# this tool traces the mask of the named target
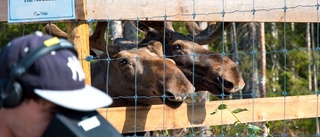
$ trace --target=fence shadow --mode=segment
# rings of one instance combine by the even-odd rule
[[[187,106],[187,114],[188,120],[190,124],[201,124],[205,121],[206,115],[206,113],[205,102],[198,102],[196,103],[188,103]]]
[[[123,126],[122,133],[130,133],[137,132],[136,134],[140,133],[136,131],[143,131],[145,130],[146,120],[148,113],[150,110],[151,106],[139,106],[139,111],[135,108],[134,107],[130,107],[126,108],[126,112],[125,121]],[[138,122],[137,120],[138,118]]]

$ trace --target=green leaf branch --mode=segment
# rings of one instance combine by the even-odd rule
[[[236,114],[239,113],[246,111],[249,111],[245,108],[237,108],[233,110],[232,110],[225,104],[221,104],[210,114],[212,115],[216,114],[219,111],[227,109],[236,119],[236,121],[233,125],[229,132],[231,133],[229,134],[235,134],[239,135],[239,133],[244,133],[242,132],[247,131],[247,133],[250,133],[250,130],[252,134],[249,136],[258,136],[254,134],[264,130],[261,129],[261,128],[255,125],[250,124],[246,124],[242,123],[238,117],[237,118]]]

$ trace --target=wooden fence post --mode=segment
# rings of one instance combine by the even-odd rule
[[[87,84],[91,84],[91,83],[90,62],[88,62],[84,59],[89,55],[90,55],[89,41],[89,36],[88,23],[83,21],[79,21],[81,22],[68,22],[67,25],[67,32],[69,35],[68,37],[69,41],[70,41],[75,44],[75,47],[78,52],[78,57],[81,62],[85,75],[85,83]]]
[[[87,21],[86,23],[87,11],[86,13],[87,8],[86,3],[87,5],[87,0],[75,0],[76,4],[76,15],[77,21],[75,22],[67,22],[67,28],[68,40],[75,44],[75,47],[78,52],[78,57],[81,62],[81,64],[85,74],[85,83],[90,85],[91,83],[90,63],[84,59],[90,55],[89,38],[89,26]]]

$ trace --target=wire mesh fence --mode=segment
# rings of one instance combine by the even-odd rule
[[[90,59],[93,67],[102,62],[99,69],[104,70],[96,79],[92,77],[92,81],[97,81],[99,86],[108,93],[114,92],[113,99],[118,103],[115,107],[130,106],[132,107],[122,110],[128,112],[119,118],[123,122],[122,133],[133,132],[132,136],[139,136],[138,132],[161,130],[153,134],[159,136],[202,136],[200,126],[210,126],[206,130],[210,132],[210,136],[242,136],[259,135],[264,136],[268,133],[273,136],[318,136],[319,132],[318,115],[318,96],[319,36],[318,1],[300,2],[296,1],[266,2],[251,0],[248,5],[240,5],[233,9],[229,8],[230,1],[223,0],[212,5],[219,5],[219,11],[215,11],[216,7],[211,7],[213,12],[203,12],[199,9],[207,8],[203,1],[185,1],[179,4],[190,8],[186,11],[172,14],[171,3],[167,1],[161,1],[159,5],[164,13],[158,15],[157,9],[148,9],[148,12],[157,12],[151,16],[145,16],[142,4],[149,5],[142,1],[133,2],[134,8],[128,7],[137,16],[133,17],[113,17],[114,12],[106,8],[102,11],[105,19],[87,19],[88,23],[92,24],[93,30],[102,29],[97,26],[98,22],[107,22],[105,35],[96,38],[105,40],[104,45],[112,48],[105,48],[108,54],[101,56],[100,54]],[[116,38],[111,34],[114,30],[110,24],[116,20],[122,21],[123,33],[130,32],[133,37],[120,36],[131,40],[121,41],[129,43],[115,43]],[[218,108],[223,104],[245,99],[237,105],[227,105],[231,109],[240,108],[249,110],[243,113],[252,121],[243,118],[242,114],[230,115],[227,108]],[[221,30],[220,35],[206,44],[208,49],[201,47],[197,40],[203,36],[210,38],[209,34],[213,34]],[[270,126],[264,131],[257,130],[253,127],[241,127],[248,130],[234,132],[235,126],[242,122],[257,126],[263,129],[265,125]],[[299,17],[299,11],[313,12],[312,21],[295,21],[292,17]],[[203,98],[209,98],[211,103],[196,104],[199,90],[204,91],[208,89],[210,93]],[[277,13],[275,17],[281,16],[280,22],[266,22],[261,14],[268,12]],[[234,82],[238,72],[246,85],[239,91],[231,93],[230,86],[234,89],[238,81]],[[144,40],[151,35],[151,39],[161,43],[160,54],[147,47],[156,45]],[[206,29],[201,29],[199,34],[195,33],[200,22],[217,21],[216,24],[209,22]],[[261,112],[262,105],[268,116],[274,114],[281,118],[279,122],[266,116],[257,114]],[[188,80],[196,88],[193,94],[190,87],[181,87],[182,79]],[[146,128],[149,119],[156,119],[161,122],[152,127],[156,130]],[[108,117],[113,115],[115,108],[108,108],[102,112]],[[198,23],[191,26],[190,32],[186,27],[184,19]],[[245,21],[240,18],[230,19],[230,15],[242,15],[246,15]],[[124,27],[128,20],[134,20],[130,30]],[[171,77],[177,77],[182,72],[186,78],[180,78],[173,83]],[[167,122],[177,124],[176,128],[168,129]],[[315,118],[301,114],[310,112],[315,112]],[[217,121],[207,122],[208,117],[219,117]],[[172,23],[172,29],[163,28],[168,23]],[[306,111],[302,108],[304,103],[310,105],[304,107],[312,110]],[[160,26],[152,25],[156,20],[160,22]],[[171,60],[175,61],[177,68],[172,67]],[[268,8],[261,7],[262,3],[269,6],[276,5]],[[173,109],[170,105],[177,103],[178,107]],[[258,100],[265,97],[273,101]],[[287,113],[295,113],[296,119]],[[183,100],[189,103],[185,104],[178,104]],[[125,126],[126,122],[133,124],[129,127]],[[185,37],[174,37],[177,33]],[[94,17],[91,12],[89,8],[89,17]],[[185,128],[178,130],[181,126],[185,123]],[[216,108],[220,111],[212,115]],[[19,30],[24,33],[25,27]],[[237,70],[231,67],[234,63]],[[295,105],[294,101],[298,101],[294,112]],[[177,110],[182,108],[188,112]],[[268,120],[268,124],[260,122]],[[189,89],[182,93],[183,88]],[[155,74],[162,72],[162,76]],[[276,96],[277,100],[270,99]],[[265,37],[260,37],[263,32]],[[260,50],[265,46],[265,51]],[[267,71],[262,73],[263,68]],[[90,38],[90,42],[95,40]],[[149,116],[155,112],[155,115]],[[120,47],[112,47],[116,45]]]
[[[225,11],[224,8],[221,12],[213,13],[198,13],[194,12],[190,14],[167,15],[165,10],[164,16],[164,23],[165,25],[168,17],[179,16],[192,16],[195,22],[198,15],[204,15],[217,14],[221,15],[222,25],[224,22],[224,17],[237,12],[246,12],[252,13],[252,22],[237,23],[233,24],[236,29],[233,30],[222,28],[224,32],[218,40],[210,44],[209,48],[219,54],[228,56],[234,60],[237,64],[241,73],[245,80],[246,85],[241,94],[237,93],[232,94],[232,99],[253,98],[252,115],[254,115],[255,103],[254,98],[262,97],[261,88],[260,84],[266,81],[266,97],[282,96],[284,105],[283,112],[282,130],[273,132],[275,137],[277,133],[282,136],[290,135],[292,136],[307,132],[311,135],[317,135],[316,119],[311,119],[314,123],[313,131],[302,130],[305,125],[300,125],[293,129],[288,128],[290,124],[297,121],[286,120],[286,97],[297,95],[313,95],[317,96],[318,92],[317,87],[317,79],[318,41],[318,24],[300,23],[292,23],[286,21],[286,17],[287,11],[293,10],[297,8],[313,8],[318,12],[317,4],[311,5],[297,5],[288,7],[285,0],[283,7],[277,7],[266,9],[257,9],[254,5],[255,1],[252,1],[252,10],[241,10]],[[260,23],[255,20],[255,14],[262,11],[274,11],[282,10],[284,23],[266,23],[265,33],[266,37],[264,40],[259,37],[261,30],[259,30]],[[221,94],[210,94],[212,100],[215,97],[222,99],[221,103],[223,104],[225,97],[223,89]],[[217,135],[228,135],[227,130],[225,130],[229,127],[221,126]],[[267,71],[266,76],[267,79],[261,79],[261,71],[262,67],[266,67]],[[261,54],[266,54],[266,66],[261,66]],[[266,41],[266,52],[260,52],[261,45],[261,41]],[[196,1],[193,1],[193,7],[195,10]],[[166,36],[164,31],[163,36],[163,42]],[[181,26],[174,29],[181,30]],[[307,41],[308,38],[314,40],[312,41]],[[197,132],[191,131],[191,135]],[[223,113],[220,118],[223,119]],[[137,15],[137,19],[141,18]],[[193,35],[193,43],[195,35]],[[136,41],[139,41],[138,36]],[[224,1],[221,2],[223,6]],[[139,16],[139,9],[137,13]],[[154,17],[147,17],[151,19]],[[279,123],[273,123],[276,125]]]

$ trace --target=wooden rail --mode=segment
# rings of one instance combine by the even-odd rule
[[[313,0],[286,0],[286,2],[277,0],[223,0],[225,1],[217,0],[173,0],[147,0],[136,2],[137,1],[119,0],[115,1],[111,0],[87,0],[88,14],[88,19],[104,19],[119,20],[123,19],[136,20],[138,16],[140,20],[164,20],[164,16],[167,15],[167,20],[178,21],[214,21],[221,22],[219,21],[234,22],[285,22],[318,22],[317,15],[318,11],[316,5],[318,4]],[[120,4],[122,8],[118,8]]]
[[[144,0],[140,1],[124,0],[86,0],[86,5],[84,0],[76,0],[77,20],[136,20],[138,16],[140,20],[164,20],[165,15],[167,20],[176,21],[215,21],[219,22],[223,21],[230,22],[285,22],[318,22],[319,14],[319,10],[317,10],[317,1],[313,0],[288,0],[284,1],[274,0],[224,0],[225,1],[217,0]],[[2,0],[0,3],[0,21],[7,21],[7,0]]]
[[[318,97],[315,95],[305,95],[303,96],[273,97],[274,98],[261,98],[236,100],[213,101],[204,103],[188,104],[184,104],[175,110],[163,105],[156,105],[145,107],[126,107],[108,108],[98,109],[99,113],[109,121],[118,131],[123,133],[155,130],[175,129],[180,128],[195,127],[217,125],[232,124],[237,120],[227,110],[219,111],[214,115],[210,114],[222,103],[227,105],[232,110],[236,108],[245,108],[249,110],[236,114],[239,119],[243,122],[257,122],[268,121],[285,120],[318,117],[318,111],[320,108],[318,102]]]

